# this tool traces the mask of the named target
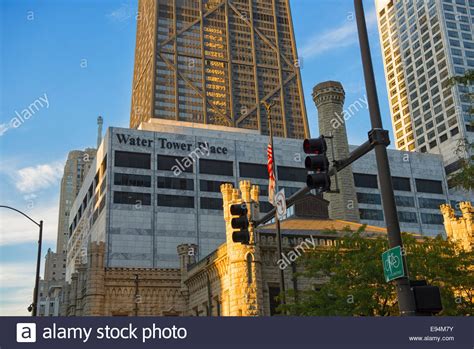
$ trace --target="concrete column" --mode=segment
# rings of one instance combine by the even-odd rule
[[[328,138],[328,156],[331,162],[333,162],[331,142],[333,142],[334,148],[335,159],[338,160],[348,157],[349,153],[349,148],[343,110],[345,98],[345,93],[341,83],[333,81],[328,81],[316,85],[313,90],[313,99],[318,110],[319,129],[320,135],[329,136],[333,136],[332,141]],[[331,194],[325,193],[324,198],[330,202],[329,209],[329,218],[355,222],[359,222],[359,216],[357,199],[352,170],[352,166],[349,166],[337,174],[338,182],[340,193]],[[331,188],[334,190],[336,181],[333,176]]]

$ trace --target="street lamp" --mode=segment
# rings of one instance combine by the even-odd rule
[[[17,212],[21,214],[32,222],[39,227],[38,251],[37,258],[36,271],[35,288],[34,286],[33,300],[32,304],[28,307],[28,311],[32,312],[32,316],[37,316],[37,305],[39,286],[40,271],[41,255],[42,241],[43,221],[37,222],[27,215],[17,209],[8,206],[0,205],[0,208],[6,208]]]

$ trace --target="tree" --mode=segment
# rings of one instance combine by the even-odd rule
[[[367,237],[363,227],[354,233],[347,229],[341,238],[332,246],[323,246],[307,252],[300,259],[304,270],[300,275],[314,281],[315,289],[300,291],[296,295],[293,290],[288,291],[286,305],[279,308],[290,315],[309,316],[382,316],[398,315],[398,308],[394,284],[385,282],[381,258],[381,254],[389,248],[387,240],[385,236]],[[444,309],[439,315],[466,315],[474,313],[474,307],[472,301],[474,297],[474,274],[471,269],[474,262],[474,252],[458,251],[456,245],[440,237],[418,239],[412,235],[403,233],[404,247],[408,262],[408,268],[411,280],[425,280],[431,285],[439,285]]]
[[[455,187],[466,190],[470,193],[474,190],[474,165],[472,155],[474,148],[474,143],[470,143],[468,139],[462,138],[458,140],[455,153],[459,160],[459,170],[452,174],[449,178],[449,182]],[[455,76],[450,79],[451,86],[461,85],[468,88],[474,85],[474,70],[469,70],[462,76]],[[470,102],[471,106],[469,112],[471,116],[470,126],[474,128],[474,121],[472,117],[474,114],[473,99],[474,101],[474,94],[468,92],[461,96],[464,100]]]

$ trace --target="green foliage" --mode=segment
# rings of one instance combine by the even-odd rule
[[[474,70],[467,70],[463,76],[455,76],[450,78],[450,84],[453,86],[458,84],[466,86],[473,85],[474,83]]]
[[[454,173],[449,178],[449,183],[455,187],[471,192],[474,190],[474,164],[472,160],[472,153],[474,149],[474,144],[470,143],[467,139],[461,139],[458,143],[455,152],[460,161],[460,169]],[[462,76],[455,76],[450,79],[450,83],[452,86],[459,85],[466,86],[466,87],[474,85],[474,70],[469,70]],[[474,110],[472,102],[474,99],[474,93],[466,93],[464,97],[466,100],[471,102],[470,114],[471,114],[471,128],[474,123],[472,119],[472,115],[474,115]]]
[[[460,159],[461,163],[460,170],[452,174],[449,178],[449,183],[455,187],[462,189],[469,192],[474,192],[474,164],[472,160],[464,159]]]
[[[348,231],[334,246],[325,246],[306,253],[299,262],[304,266],[304,272],[299,275],[310,279],[315,286],[313,290],[299,291],[297,295],[293,291],[289,291],[286,298],[287,304],[279,309],[289,315],[307,316],[391,316],[398,315],[398,308],[394,283],[385,283],[381,255],[388,248],[387,237],[366,238],[361,230],[355,232]],[[470,301],[474,296],[474,274],[471,269],[474,262],[474,253],[457,252],[454,244],[439,237],[435,238],[415,239],[412,235],[403,234],[404,245],[411,280],[427,280],[429,284],[440,287],[444,309],[439,315],[466,315],[474,313],[474,306]],[[465,292],[461,296],[458,292]]]

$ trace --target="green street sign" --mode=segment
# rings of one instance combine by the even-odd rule
[[[401,247],[397,246],[386,251],[382,254],[382,259],[384,271],[385,278],[386,282],[388,282],[405,276],[402,256]]]

